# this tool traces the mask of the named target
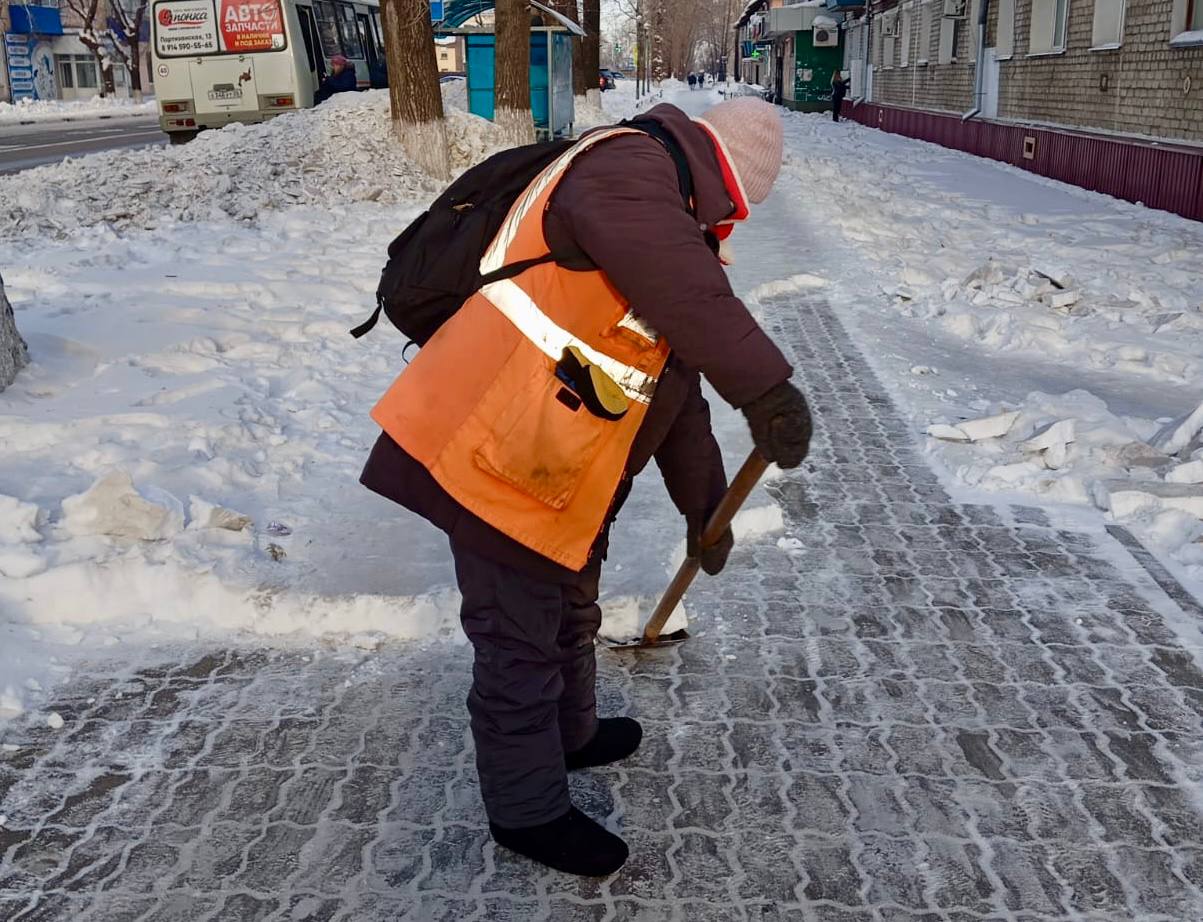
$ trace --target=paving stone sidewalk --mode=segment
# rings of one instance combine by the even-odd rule
[[[1059,528],[1039,509],[956,505],[918,455],[909,430],[845,332],[820,303],[786,296],[764,304],[774,334],[791,349],[820,427],[808,469],[772,485],[786,512],[789,533],[738,550],[723,578],[701,582],[691,597],[696,638],[677,648],[638,654],[599,653],[604,710],[638,715],[647,728],[643,748],[623,765],[574,777],[576,802],[628,838],[633,858],[612,880],[583,881],[546,871],[492,846],[485,829],[464,705],[471,656],[465,647],[392,647],[369,654],[337,651],[316,657],[282,650],[202,650],[181,661],[114,677],[101,666],[51,701],[67,724],[56,732],[33,719],[5,730],[0,744],[0,920],[83,922],[469,920],[805,920],[809,922],[1114,922],[1203,920],[1203,698],[1198,607],[1127,533]]]

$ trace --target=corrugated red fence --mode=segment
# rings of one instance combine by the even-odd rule
[[[1075,132],[974,119],[964,123],[959,116],[864,103],[854,106],[845,102],[845,115],[861,124],[1006,163],[1043,176],[1197,220],[1203,220],[1203,149],[1167,146]]]

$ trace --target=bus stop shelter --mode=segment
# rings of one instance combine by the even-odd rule
[[[574,120],[572,57],[572,40],[585,34],[578,24],[536,0],[528,0],[529,7],[542,15],[543,25],[532,25],[530,32],[530,64],[531,108],[537,136],[542,140],[571,134]],[[465,40],[465,62],[469,108],[472,113],[491,120],[494,113],[495,87],[495,35],[491,27],[467,25],[471,20],[494,7],[494,0],[449,0],[444,4],[442,21],[435,23],[435,35],[463,35]]]

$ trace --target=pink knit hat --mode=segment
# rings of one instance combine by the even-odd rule
[[[766,199],[779,172],[783,158],[783,130],[780,117],[775,107],[762,100],[751,97],[742,97],[723,102],[709,109],[701,118],[712,130],[724,147],[750,202],[757,205]]]

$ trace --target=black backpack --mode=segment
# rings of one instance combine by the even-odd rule
[[[541,171],[576,142],[562,139],[502,151],[465,172],[388,246],[388,259],[377,290],[377,306],[370,318],[349,332],[358,339],[375,327],[382,312],[413,343],[422,346],[477,290],[489,283],[514,276],[537,264],[562,261],[553,253],[507,265],[482,277],[479,271],[480,260],[508,214],[513,203]],[[622,124],[642,131],[662,142],[677,166],[679,188],[686,208],[692,210],[692,182],[684,154],[669,133],[654,119],[634,120]],[[573,268],[580,268],[579,253],[572,260]]]

